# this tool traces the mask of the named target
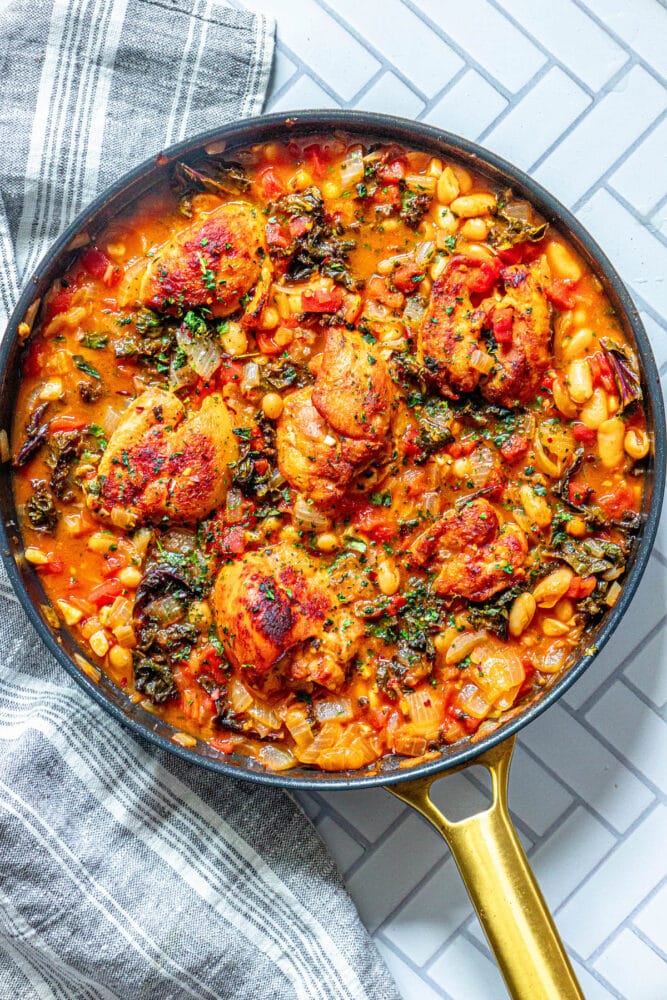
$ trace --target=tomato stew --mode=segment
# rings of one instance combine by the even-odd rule
[[[365,144],[337,137],[266,144],[235,153],[235,163],[216,156],[177,165],[171,179],[110,224],[51,288],[25,354],[13,438],[14,484],[27,560],[37,568],[55,611],[100,668],[135,700],[178,727],[177,741],[252,756],[274,771],[302,764],[331,771],[364,767],[389,754],[421,760],[451,743],[491,731],[567,668],[591,624],[617,601],[643,495],[643,461],[649,452],[637,363],[596,277],[529,205],[458,165],[396,145]]]

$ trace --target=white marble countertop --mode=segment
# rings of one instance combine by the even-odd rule
[[[631,290],[650,335],[663,382],[667,386],[667,12],[660,0],[464,0],[247,0],[246,6],[275,14],[278,27],[277,53],[267,111],[336,106],[384,111],[433,123],[492,148],[529,172],[571,207],[608,253]],[[512,772],[510,799],[516,824],[575,965],[587,1000],[663,1000],[667,995],[667,722],[667,517],[640,590],[613,640],[566,696],[520,736]],[[418,816],[383,791],[308,796],[307,807],[346,876],[349,890],[407,1000],[502,1000],[507,996],[446,846]],[[437,795],[450,811],[484,802],[484,785],[469,772],[441,781]]]

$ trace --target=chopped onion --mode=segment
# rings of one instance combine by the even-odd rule
[[[270,730],[276,730],[281,728],[281,722],[273,710],[265,703],[255,699],[247,709],[247,714],[257,722],[261,724]]]
[[[191,368],[202,378],[209,378],[220,366],[222,358],[219,346],[212,340],[206,337],[193,339],[186,327],[181,327],[177,332],[177,343],[184,350]]]
[[[364,310],[364,314],[367,319],[382,322],[387,322],[393,319],[393,314],[386,306],[370,298],[365,304]]]
[[[417,193],[425,193],[432,194],[435,190],[437,182],[437,177],[428,175],[418,174],[409,174],[404,177],[404,182],[408,190]]]
[[[475,679],[477,684],[484,692],[487,699],[493,704],[506,692],[519,687],[525,679],[525,669],[518,654],[510,647],[498,641],[490,640],[483,645],[476,648],[472,655],[473,661],[479,664],[478,675]]]
[[[486,717],[491,710],[492,706],[480,690],[473,684],[466,684],[462,689],[459,695],[458,702],[459,707],[467,714],[478,719],[482,719]]]
[[[235,524],[241,521],[244,517],[243,502],[243,496],[240,490],[236,488],[233,488],[228,491],[226,501],[226,509],[225,518],[228,524]]]
[[[420,267],[425,265],[430,261],[434,254],[435,250],[435,244],[431,241],[425,241],[417,245],[414,257],[415,263]]]
[[[338,698],[327,698],[315,702],[314,708],[315,714],[319,722],[325,722],[331,720],[343,721],[352,718],[353,714],[351,702],[348,698],[340,697]]]
[[[176,356],[173,355],[170,365],[170,388],[175,391],[193,382],[197,377],[196,372],[187,364],[176,368]]]
[[[250,693],[238,678],[233,677],[229,684],[228,690],[230,703],[235,713],[240,714],[244,713],[253,702],[253,699]]]
[[[436,735],[438,730],[442,723],[443,715],[442,700],[437,698],[433,690],[429,687],[422,687],[421,689],[405,696],[404,700],[407,704],[407,712],[413,734]]]
[[[243,366],[241,383],[240,384],[242,392],[246,392],[259,386],[260,382],[260,369],[258,364],[253,361],[249,361]]]
[[[310,744],[313,740],[313,734],[306,708],[302,705],[293,705],[285,712],[284,719],[285,724],[290,734],[298,746],[302,747]]]
[[[487,484],[489,477],[493,471],[495,466],[494,458],[490,449],[485,446],[479,446],[469,457],[471,471],[469,478],[476,489],[482,488]]]
[[[170,625],[180,620],[184,614],[183,607],[176,597],[168,594],[153,601],[146,607],[145,612],[146,616],[152,620],[157,622],[162,626]]]
[[[422,735],[417,735],[408,731],[400,731],[395,734],[392,748],[394,753],[405,756],[410,756],[415,757],[423,755],[428,750],[428,741],[426,737]]]
[[[471,366],[476,370],[483,374],[487,374],[491,372],[495,364],[495,358],[489,353],[479,349],[477,349],[472,352],[470,359]]]
[[[303,496],[298,496],[295,502],[293,510],[293,515],[295,519],[305,525],[309,526],[315,531],[321,531],[326,530],[330,524],[330,520],[313,505],[309,504]]]
[[[272,771],[282,771],[292,768],[297,762],[293,754],[288,749],[271,745],[267,745],[262,747],[257,756],[260,762],[268,769]]]
[[[127,624],[132,617],[133,607],[132,603],[125,598],[118,596],[110,607],[107,622],[108,627],[113,630],[120,626]]]
[[[363,151],[361,146],[349,149],[341,165],[341,182],[344,189],[362,181],[364,177],[364,172]]]

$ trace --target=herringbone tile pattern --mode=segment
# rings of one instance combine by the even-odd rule
[[[630,287],[648,330],[667,387],[667,8],[658,0],[464,0],[248,0],[246,5],[274,13],[278,26],[278,53],[267,110],[278,111],[309,107],[349,107],[383,111],[427,121],[478,141],[526,169],[571,207],[599,240]],[[667,721],[667,517],[648,572],[616,638],[567,696],[521,736],[513,768],[511,798],[516,823],[578,971],[587,1000],[663,1000],[667,995]],[[505,993],[447,849],[416,815],[382,791],[308,796],[303,801],[345,873],[351,894],[408,1000],[502,1000]],[[485,802],[485,786],[472,772],[442,781],[438,794],[451,813],[477,808]]]

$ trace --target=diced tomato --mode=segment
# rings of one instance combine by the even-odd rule
[[[517,694],[517,699],[531,690],[536,669],[530,657],[524,656],[521,660],[525,673],[524,680],[521,685]]]
[[[298,217],[291,218],[288,223],[290,235],[294,238],[296,238],[304,234],[311,226],[308,219],[302,216],[296,216]]]
[[[584,424],[580,422],[574,422],[572,429],[575,440],[583,443],[590,444],[596,440],[596,431],[588,427]]]
[[[501,454],[504,460],[511,464],[515,462],[520,458],[524,456],[528,450],[529,442],[526,437],[517,433],[513,433],[500,447]]]
[[[202,400],[208,396],[218,391],[217,372],[207,379],[199,378],[194,390],[194,394],[198,399]]]
[[[50,432],[55,433],[63,431],[67,431],[80,430],[86,426],[86,421],[79,418],[73,415],[67,414],[61,414],[49,420],[49,428]]]
[[[89,246],[82,253],[80,257],[80,262],[85,271],[93,277],[102,281],[109,286],[113,287],[119,283],[122,277],[122,269],[118,266],[113,264],[109,257],[95,246]]]
[[[365,720],[369,723],[372,728],[378,732],[382,731],[385,727],[390,713],[390,708],[386,706],[382,708],[370,709],[366,715]]]
[[[234,752],[235,744],[231,739],[223,737],[216,737],[211,738],[209,741],[209,745],[218,750],[224,754],[230,754]]]
[[[277,176],[273,167],[269,165],[258,174],[258,181],[262,195],[266,199],[270,201],[280,197],[286,193],[286,188],[281,179]]]
[[[68,280],[68,287],[62,287],[53,295],[49,299],[45,305],[44,310],[44,320],[47,322],[57,315],[68,310],[71,306],[73,295],[76,289],[75,282]]]
[[[387,306],[392,309],[401,309],[404,303],[404,295],[399,291],[395,292],[391,291],[386,278],[375,275],[368,281],[367,290],[369,297]]]
[[[101,570],[101,574],[105,579],[113,576],[121,569],[128,565],[128,558],[123,552],[114,552],[105,557]]]
[[[225,663],[224,657],[220,655],[212,644],[208,644],[201,652],[199,662],[200,667],[209,669],[215,671],[219,670]]]
[[[588,358],[594,387],[603,387],[607,392],[612,393],[616,392],[616,383],[611,365],[606,355],[603,351],[598,351]]]
[[[276,344],[273,338],[273,331],[256,330],[255,335],[257,344],[261,352],[266,355],[275,355],[280,353],[284,349],[280,345]]]
[[[584,578],[580,576],[575,575],[572,579],[565,596],[574,600],[578,600],[587,597],[592,593],[596,586],[597,580],[594,575],[590,575]]]
[[[407,603],[406,598],[400,594],[396,594],[391,599],[386,609],[386,614],[395,614],[403,608],[404,608]]]
[[[325,148],[317,143],[304,148],[304,155],[311,171],[316,177],[321,178],[325,176],[328,169],[329,159]]]
[[[269,249],[275,249],[286,250],[290,245],[290,240],[288,236],[283,230],[282,226],[277,222],[270,221],[266,223],[265,230],[266,238]]]
[[[396,530],[395,521],[386,509],[367,504],[355,513],[351,521],[354,527],[366,534],[378,543],[388,542],[395,536]]]
[[[336,287],[329,290],[323,289],[316,289],[310,292],[304,292],[301,297],[303,310],[305,312],[318,313],[335,313],[340,309],[343,303],[343,293],[340,288]]]
[[[48,563],[37,567],[38,571],[42,574],[47,575],[58,575],[62,573],[65,567],[63,559],[54,554],[49,554]]]
[[[410,457],[423,454],[423,450],[418,441],[420,434],[418,427],[412,426],[407,431],[403,438],[404,444],[405,454]]]
[[[215,546],[222,555],[237,555],[243,553],[245,549],[245,529],[239,525],[234,527],[223,529]]]
[[[473,453],[480,442],[476,439],[467,438],[450,444],[446,446],[445,450],[451,457],[455,458],[466,457]]]
[[[544,241],[534,242],[527,240],[503,250],[498,251],[500,259],[506,264],[530,263],[542,254],[544,250]]]
[[[494,338],[499,345],[507,345],[512,342],[514,310],[510,307],[506,307],[501,309],[494,309],[492,324]]]
[[[113,602],[120,594],[122,590],[122,585],[118,579],[110,579],[92,589],[87,597],[89,601],[99,608]]]
[[[576,296],[575,289],[576,283],[568,279],[555,279],[544,289],[547,297],[558,310],[569,310],[573,309],[576,303]]]
[[[400,159],[396,158],[378,165],[376,173],[377,177],[385,184],[396,184],[404,178],[406,170],[405,163]]]
[[[634,509],[635,499],[635,495],[630,485],[624,482],[619,482],[615,488],[609,492],[598,496],[597,502],[600,507],[607,516],[614,519],[619,519],[626,511]]]
[[[35,338],[29,345],[23,363],[23,374],[29,377],[34,377],[40,374],[44,363],[44,344],[41,338]]]
[[[578,506],[587,502],[593,491],[589,486],[576,481],[570,481],[568,485],[568,498],[570,503]]]
[[[387,205],[397,210],[401,208],[401,194],[397,184],[392,183],[376,189],[373,195],[373,202],[378,205]]]
[[[463,255],[458,255],[451,259],[452,264],[465,264],[469,269],[464,281],[471,294],[484,295],[489,293],[500,277],[501,267],[497,261],[482,261],[476,258]]]
[[[424,268],[414,263],[406,263],[401,265],[393,272],[392,279],[394,287],[406,295],[414,294],[418,289],[421,282],[425,276]]]
[[[243,362],[228,360],[223,360],[222,364],[216,374],[218,383],[222,386],[226,385],[231,382],[238,382],[242,379],[243,366]]]

